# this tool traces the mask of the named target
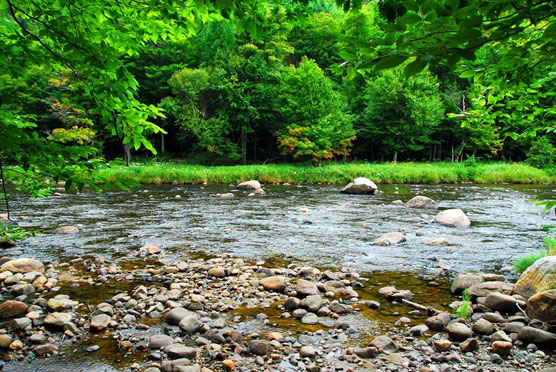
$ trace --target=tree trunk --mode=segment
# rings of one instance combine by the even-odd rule
[[[161,133],[161,153],[164,153],[165,151],[165,137],[163,133]]]
[[[395,150],[394,152],[393,159],[393,163],[396,164],[397,164],[398,152],[398,150]]]
[[[242,164],[245,165],[246,165],[246,158],[247,142],[246,131],[244,126],[242,126],[241,135],[241,144],[242,160]]]
[[[124,159],[127,167],[128,165],[129,167],[129,163],[131,159],[131,155],[130,151],[129,144],[123,144],[124,152]]]

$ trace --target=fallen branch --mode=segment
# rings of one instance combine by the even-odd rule
[[[432,307],[427,307],[423,305],[404,299],[401,300],[402,303],[413,307],[426,312],[427,314],[434,315],[441,313],[442,312]]]

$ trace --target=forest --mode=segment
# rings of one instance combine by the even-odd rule
[[[549,2],[520,2],[520,8],[494,2],[362,2],[321,0],[317,1],[195,2],[196,6],[144,12],[134,1],[105,8],[96,3],[80,8],[72,2],[54,2],[60,12],[41,11],[51,1],[16,4],[13,0],[2,4],[3,49],[8,52],[2,57],[3,75],[0,87],[3,145],[2,159],[8,165],[22,165],[21,174],[45,164],[56,179],[73,176],[67,161],[84,171],[105,160],[135,157],[179,158],[193,164],[216,165],[307,162],[317,165],[329,160],[370,162],[495,160],[500,161],[526,161],[537,167],[551,166],[555,155],[554,61],[555,25]],[[74,12],[81,12],[81,20],[75,20]]]

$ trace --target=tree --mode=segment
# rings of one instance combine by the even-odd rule
[[[393,162],[396,163],[400,152],[408,152],[422,150],[426,144],[430,142],[435,129],[444,117],[444,108],[438,84],[430,73],[422,73],[411,78],[404,78],[402,68],[382,72],[368,79],[363,99],[367,104],[358,121],[358,136],[363,143],[372,144],[379,147],[380,152],[393,154]]]
[[[310,158],[314,164],[318,164],[323,160],[331,159],[338,155],[347,157],[352,141],[356,138],[351,122],[351,118],[344,110],[345,104],[340,94],[332,89],[332,84],[315,62],[304,58],[297,69],[293,66],[288,67],[283,84],[282,94],[278,99],[282,120],[283,128],[278,131],[279,146],[284,154],[290,155],[294,158]]]

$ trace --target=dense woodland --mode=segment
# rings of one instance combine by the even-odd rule
[[[531,62],[532,75],[507,91],[498,91],[501,76],[487,73],[490,66],[499,64],[523,39],[502,38],[473,47],[473,54],[461,48],[462,59],[454,66],[426,63],[426,55],[411,62],[407,57],[384,63],[371,69],[347,63],[372,52],[370,40],[388,40],[392,31],[391,10],[381,2],[369,2],[346,12],[333,1],[311,1],[302,13],[294,7],[273,1],[260,2],[251,16],[243,19],[227,17],[225,13],[189,13],[187,35],[170,38],[151,36],[144,42],[120,49],[121,55],[117,57],[121,67],[110,79],[111,89],[135,87],[137,104],[155,113],[154,124],[127,128],[144,137],[139,143],[122,145],[122,140],[131,134],[118,132],[118,125],[105,122],[113,116],[116,124],[137,114],[130,112],[97,108],[102,96],[92,97],[91,86],[71,66],[38,64],[23,66],[17,72],[3,75],[0,90],[2,112],[32,120],[37,135],[53,142],[99,148],[96,158],[114,159],[131,150],[133,156],[153,156],[151,150],[157,150],[158,155],[204,164],[227,164],[310,161],[316,164],[326,160],[391,161],[462,161],[471,157],[487,160],[528,160],[537,166],[549,165],[555,156],[553,128],[555,102],[553,65]],[[415,14],[402,14],[401,30],[411,29]],[[476,35],[472,27],[461,34],[459,41],[470,43]],[[10,10],[32,24],[33,18],[20,16],[26,12],[11,6],[2,10],[6,15]],[[77,48],[63,39],[66,49],[59,52],[63,62],[64,52],[73,53]],[[509,75],[519,72],[517,65],[506,64]],[[522,31],[526,39],[536,39],[536,33]],[[19,35],[29,36],[23,25]],[[487,71],[478,78],[477,71]]]

